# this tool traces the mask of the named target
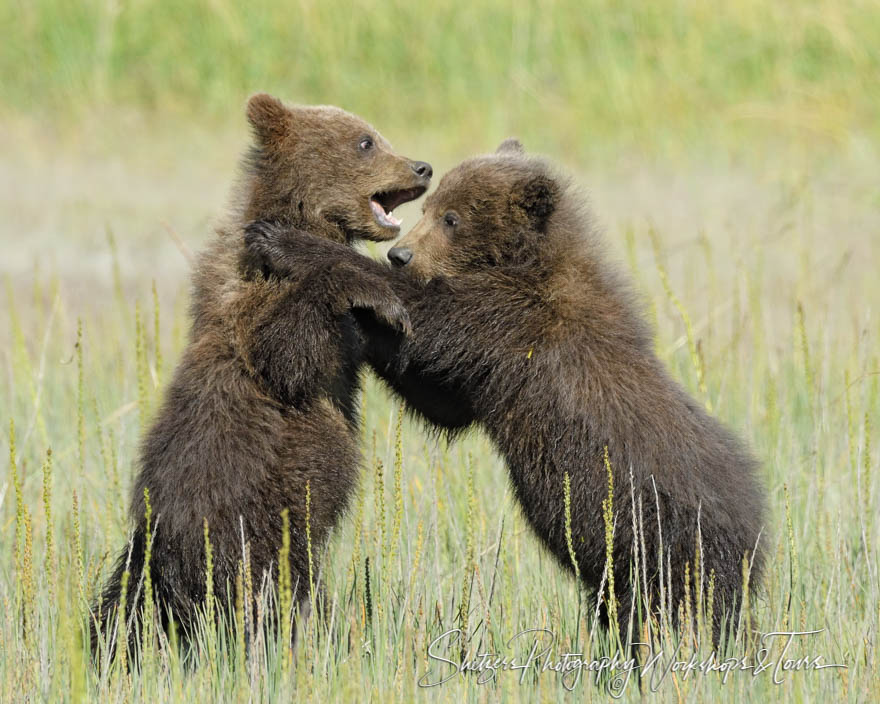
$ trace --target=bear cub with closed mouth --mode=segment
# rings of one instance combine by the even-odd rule
[[[744,566],[753,587],[760,583],[764,562],[760,541],[765,519],[764,492],[757,476],[757,464],[744,444],[672,379],[654,352],[650,331],[627,282],[607,260],[581,196],[569,181],[543,159],[527,156],[518,142],[508,139],[496,153],[467,160],[444,176],[437,190],[425,200],[422,220],[387,254],[396,270],[389,275],[412,320],[412,334],[405,336],[376,328],[367,349],[372,367],[417,414],[453,434],[476,423],[488,434],[505,460],[516,497],[535,534],[565,569],[577,572],[588,591],[603,591],[601,618],[610,626],[604,505],[609,493],[606,453],[613,480],[613,570],[617,620],[623,638],[639,594],[641,614],[666,612],[676,624],[689,585],[690,604],[705,603],[711,581],[714,640],[737,629],[742,602]],[[269,265],[278,274],[301,266],[292,246]],[[563,490],[570,483],[571,546],[567,540]],[[283,242],[286,233],[278,230],[273,237]]]

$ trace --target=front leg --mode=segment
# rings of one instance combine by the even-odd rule
[[[407,312],[389,280],[389,269],[343,245],[316,237],[306,232],[267,221],[260,221],[249,224],[245,231],[245,252],[242,256],[242,268],[248,271],[260,271],[265,278],[275,277],[299,279],[321,269],[325,271],[321,282],[301,287],[305,296],[309,296],[317,303],[322,300],[328,303],[337,315],[352,309],[365,309],[390,328],[408,333],[411,328]]]
[[[374,320],[356,313],[355,317],[364,333],[366,360],[376,374],[390,387],[393,392],[404,399],[409,409],[431,424],[448,431],[457,432],[465,429],[475,423],[475,414],[465,393],[446,382],[438,374],[426,372],[419,343],[431,334],[429,326],[422,325],[417,313],[413,318],[413,334],[407,337],[379,325]]]
[[[393,270],[357,253],[348,247],[272,223],[258,222],[248,226],[245,241],[252,254],[268,272],[269,276],[292,278],[324,261],[334,261],[343,279],[333,284],[340,287],[335,299],[350,303],[363,335],[367,361],[378,375],[420,415],[433,424],[451,431],[461,430],[473,424],[475,416],[464,390],[456,389],[438,374],[426,372],[428,351],[420,352],[432,338],[433,328],[430,307],[420,305],[426,294],[425,287],[401,272]],[[415,329],[409,335],[409,326],[393,324],[399,313],[396,305],[401,301],[414,317]],[[396,301],[387,311],[380,302]],[[384,291],[381,301],[375,301],[376,290]],[[373,288],[362,286],[366,282],[372,282]]]
[[[248,353],[255,372],[263,379],[268,393],[286,406],[302,408],[330,388],[334,372],[340,365],[342,339],[340,327],[334,315],[326,306],[317,305],[302,294],[302,289],[322,285],[320,272],[303,278],[300,286],[285,283],[285,292],[259,308],[247,336],[249,346]]]
[[[313,235],[303,230],[273,221],[263,220],[252,222],[245,227],[244,237],[245,249],[241,257],[242,268],[247,271],[263,273],[265,279],[274,276],[281,278],[297,277],[304,271],[314,269],[318,264],[332,262],[353,267],[364,273],[388,279],[392,269],[360,254],[349,246]]]

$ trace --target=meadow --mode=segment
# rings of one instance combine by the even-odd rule
[[[37,0],[0,4],[5,37],[0,46],[0,266],[6,295],[0,310],[0,450],[0,702],[65,701],[609,701],[873,701],[878,684],[880,425],[880,6],[868,1],[614,3],[593,1],[383,3],[204,0],[182,3]],[[149,647],[141,669],[91,669],[84,646],[84,615],[127,535],[126,510],[140,442],[186,340],[189,254],[203,246],[223,209],[247,140],[243,103],[257,89],[297,102],[338,104],[367,118],[404,154],[433,162],[436,174],[512,135],[564,165],[584,185],[614,258],[631,277],[652,324],[659,356],[694,395],[747,440],[759,458],[770,509],[767,581],[750,595],[751,613],[726,654],[756,658],[750,631],[817,631],[793,640],[784,658],[814,658],[846,668],[728,673],[661,672],[638,683],[592,672],[500,671],[487,682],[472,672],[425,689],[453,671],[427,654],[432,641],[455,627],[472,635],[467,651],[527,656],[531,640],[508,641],[523,630],[544,628],[557,635],[552,657],[575,651],[589,661],[613,652],[594,620],[595,602],[542,550],[518,511],[502,464],[487,439],[476,430],[451,444],[409,419],[377,380],[367,375],[363,396],[363,474],[359,494],[323,555],[324,617],[311,619],[294,653],[269,639],[245,655],[241,622],[227,632],[202,628],[196,659],[186,660],[165,644]],[[668,660],[708,656],[705,633],[686,633],[682,644],[660,622],[644,633]],[[400,209],[407,229],[419,216],[415,203]],[[766,658],[775,666],[786,641],[776,638]],[[369,246],[364,251],[379,258],[387,247]],[[442,655],[458,662],[457,644]]]

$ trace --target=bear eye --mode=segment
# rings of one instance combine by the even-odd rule
[[[454,228],[459,224],[459,218],[457,214],[451,211],[448,212],[443,215],[443,222],[447,227]]]
[[[369,151],[374,145],[373,139],[369,136],[365,136],[360,139],[358,146],[361,151]]]

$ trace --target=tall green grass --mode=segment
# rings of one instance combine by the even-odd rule
[[[418,678],[449,669],[427,657],[428,644],[452,627],[470,631],[469,652],[524,653],[506,642],[520,630],[542,627],[557,633],[556,653],[608,654],[611,645],[593,620],[596,606],[539,546],[518,511],[501,462],[479,432],[448,446],[400,416],[398,406],[371,377],[365,387],[361,490],[310,577],[325,599],[323,616],[309,621],[294,654],[269,638],[245,656],[244,627],[275,616],[272,602],[250,612],[239,600],[231,631],[200,630],[196,663],[182,662],[175,648],[153,643],[141,671],[90,668],[84,646],[83,615],[127,536],[127,507],[139,440],[185,343],[187,293],[177,250],[158,246],[167,229],[193,245],[206,235],[217,179],[212,170],[243,143],[242,105],[248,92],[267,89],[293,101],[338,103],[367,117],[389,136],[419,147],[419,157],[450,164],[515,132],[533,149],[588,172],[611,247],[623,254],[653,323],[659,355],[697,398],[749,440],[761,462],[770,505],[767,584],[755,591],[733,652],[754,654],[750,631],[825,629],[792,645],[792,656],[820,655],[849,669],[790,674],[777,686],[771,675],[669,676],[651,701],[867,701],[876,687],[880,593],[878,535],[880,371],[877,306],[880,297],[875,139],[880,138],[880,5],[870,2],[574,2],[360,2],[196,2],[17,0],[1,4],[0,105],[3,183],[9,222],[0,228],[4,256],[30,251],[38,264],[26,275],[20,255],[6,273],[0,319],[0,598],[0,701],[413,701],[607,701],[608,676],[594,686],[585,676],[572,694],[554,673],[503,673],[484,686],[472,675],[422,690]],[[760,166],[717,170],[718,153],[736,152]],[[53,137],[65,131],[89,135],[77,152]],[[644,635],[669,650],[673,644],[662,623]],[[247,595],[259,589],[244,567],[238,583]],[[613,161],[604,169],[590,157],[605,150]],[[678,568],[700,580],[699,562]],[[572,512],[560,487],[560,517]],[[598,531],[614,531],[610,509]],[[580,537],[567,520],[569,549]],[[622,699],[640,698],[633,682]],[[443,656],[458,659],[458,643]]]
[[[178,357],[182,342],[171,330],[185,324],[178,305],[164,307],[146,282],[133,301],[119,290],[115,301],[78,320],[52,279],[37,278],[33,289],[6,292],[3,390],[7,470],[0,478],[0,700],[233,701],[308,699],[327,701],[493,700],[560,701],[572,696],[555,673],[500,672],[496,681],[480,685],[475,675],[456,677],[436,688],[420,689],[419,678],[450,673],[448,665],[427,658],[429,643],[452,627],[471,633],[466,652],[528,653],[506,642],[525,628],[550,628],[560,640],[553,652],[582,652],[596,658],[612,650],[594,619],[596,601],[578,594],[574,581],[541,550],[515,506],[502,465],[482,436],[474,433],[450,447],[399,416],[399,406],[371,379],[364,390],[364,472],[361,490],[310,579],[324,587],[323,616],[308,620],[293,654],[270,638],[244,655],[244,619],[274,619],[272,600],[246,617],[239,599],[231,632],[204,627],[197,638],[198,660],[186,664],[173,647],[150,643],[142,669],[129,673],[122,667],[93,670],[87,664],[82,615],[126,537],[125,507],[140,435],[168,375],[158,373]],[[789,674],[779,686],[766,675],[668,677],[652,697],[659,701],[764,701],[779,697],[861,702],[877,679],[876,638],[878,623],[877,419],[880,409],[877,326],[850,327],[848,286],[831,296],[813,291],[784,312],[743,285],[762,292],[776,284],[779,273],[747,261],[729,269],[710,243],[670,273],[662,232],[628,224],[643,293],[658,313],[657,347],[696,396],[751,438],[761,459],[772,508],[767,543],[770,558],[766,585],[749,593],[752,609],[730,651],[755,655],[749,627],[764,631],[825,629],[792,645],[791,656],[820,655],[849,669]],[[708,322],[686,314],[700,296],[718,297],[721,286],[731,286],[737,301],[730,314]],[[600,701],[618,683],[604,675],[595,686],[585,673],[573,696]],[[662,623],[639,635],[671,653],[675,640]],[[678,657],[708,653],[704,620],[701,633],[688,638]],[[701,603],[681,605],[696,612],[712,600],[711,575],[701,575],[706,589]],[[622,697],[636,701],[639,691],[633,681]],[[698,562],[684,567],[694,581],[700,575]],[[460,644],[441,652],[456,661]],[[609,504],[604,529],[614,531]],[[567,526],[572,542],[580,527]],[[699,366],[689,351],[701,349]],[[567,512],[560,486],[560,513]],[[877,294],[876,280],[864,289]]]
[[[177,2],[105,0],[5,2],[0,9],[0,22],[9,29],[0,48],[0,103],[6,111],[45,114],[62,123],[97,119],[109,107],[123,105],[165,116],[182,113],[204,121],[237,119],[247,93],[268,89],[295,101],[336,103],[363,114],[390,131],[407,127],[448,132],[447,139],[472,150],[489,137],[516,131],[542,150],[579,151],[605,144],[650,150],[669,141],[679,148],[696,138],[723,139],[732,146],[765,134],[846,143],[851,132],[878,136],[877,80],[880,70],[880,5],[860,0],[737,0],[725,4],[678,0],[638,3],[591,0],[464,1],[360,0],[356,3],[320,0],[284,3],[273,0],[185,0]]]

